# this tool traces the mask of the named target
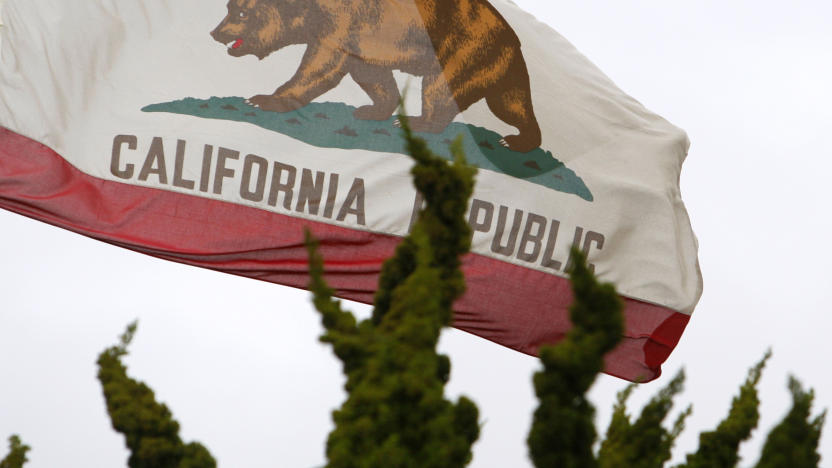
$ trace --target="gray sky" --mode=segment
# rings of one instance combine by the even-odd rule
[[[692,145],[681,179],[682,192],[698,237],[706,291],[677,349],[665,365],[665,376],[635,393],[634,406],[644,401],[684,365],[688,374],[687,388],[676,409],[694,403],[694,413],[676,449],[675,461],[696,447],[698,431],[712,428],[724,414],[748,368],[771,346],[775,353],[761,383],[762,420],[753,440],[743,447],[743,467],[755,462],[764,434],[785,412],[791,402],[784,384],[790,371],[817,391],[816,410],[832,406],[832,380],[827,371],[830,289],[827,285],[832,222],[821,207],[832,198],[828,138],[832,116],[832,31],[828,27],[832,6],[827,2],[709,1],[553,2],[514,0],[565,36],[628,93],[690,134]],[[97,353],[113,343],[128,322],[137,317],[141,324],[128,361],[131,374],[149,383],[181,422],[184,439],[204,442],[224,467],[304,467],[321,465],[331,412],[342,400],[340,365],[328,348],[316,343],[321,327],[305,292],[157,260],[91,240],[5,212],[0,212],[3,241],[0,245],[0,439],[17,432],[34,448],[29,467],[123,467],[127,456],[121,437],[110,429],[94,368]],[[530,381],[537,364],[534,359],[461,332],[446,332],[440,346],[453,360],[450,395],[466,394],[478,403],[484,424],[472,467],[528,467],[525,440],[535,402]],[[604,375],[592,390],[600,427],[605,428],[615,395],[626,383]],[[823,437],[823,457],[832,459],[832,438]],[[352,307],[366,316],[367,306]]]

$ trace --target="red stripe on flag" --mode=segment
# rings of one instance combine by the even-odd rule
[[[178,193],[103,180],[82,173],[44,145],[0,127],[0,207],[93,238],[164,259],[304,289],[308,281],[306,253],[303,243],[303,227],[309,227],[321,241],[327,280],[341,297],[371,304],[382,262],[392,254],[400,238],[320,223],[245,206]],[[558,341],[571,327],[567,312],[572,296],[568,280],[476,254],[468,254],[463,261],[468,291],[455,305],[455,327],[527,354],[535,354],[541,345]],[[606,357],[606,373],[630,380],[650,381],[661,375],[661,366],[677,343],[690,317],[663,307],[625,298],[626,330],[623,342]]]

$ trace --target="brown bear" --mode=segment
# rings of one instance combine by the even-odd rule
[[[250,54],[262,59],[271,53],[291,44],[306,44],[307,48],[295,75],[272,94],[250,97],[249,103],[264,110],[286,112],[300,108],[337,85],[348,74],[371,98],[372,104],[357,108],[355,118],[371,120],[387,120],[395,111],[401,98],[392,72],[396,70],[422,77],[422,114],[408,120],[414,131],[435,133],[443,131],[456,115],[483,98],[495,116],[519,130],[519,134],[504,137],[501,143],[514,151],[529,152],[541,144],[541,133],[533,111],[528,73],[518,37],[498,11],[486,0],[229,0],[227,15],[211,34],[215,40],[228,46],[228,54],[237,57]]]

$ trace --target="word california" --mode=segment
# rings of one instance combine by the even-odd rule
[[[186,176],[186,158],[194,157],[187,149],[187,141],[180,139],[176,140],[175,150],[160,137],[153,137],[150,143],[140,147],[138,136],[122,134],[114,137],[110,165],[110,173],[119,179],[146,182],[217,195],[229,194],[230,189],[247,202],[265,203],[273,207],[280,206],[285,210],[317,216],[342,222],[349,221],[362,226],[366,226],[365,201],[365,186],[363,178],[354,178],[350,184],[342,184],[341,175],[297,167],[277,161],[269,162],[266,158],[253,154],[242,155],[240,151],[207,144],[203,146],[201,155],[197,156],[200,166],[199,175]],[[348,194],[343,200],[338,200],[339,190]],[[239,163],[231,162],[243,160],[241,169]]]

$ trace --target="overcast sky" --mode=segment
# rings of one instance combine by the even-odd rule
[[[791,405],[785,381],[791,372],[817,391],[816,410],[832,406],[832,378],[829,374],[830,277],[832,226],[826,205],[832,198],[830,128],[832,124],[832,3],[821,1],[659,1],[599,2],[514,0],[561,33],[626,91],[651,109],[687,131],[692,143],[680,183],[698,240],[706,291],[679,345],[665,366],[665,376],[637,391],[632,403],[642,403],[684,366],[688,376],[687,390],[678,401],[677,410],[693,402],[694,412],[675,452],[676,462],[696,447],[698,431],[711,429],[724,414],[748,368],[771,346],[775,354],[761,381],[762,420],[753,440],[742,447],[743,467],[755,463],[764,436]],[[5,212],[0,213],[0,439],[17,432],[33,447],[28,468],[124,466],[127,455],[122,437],[111,430],[93,365],[99,352],[114,342],[127,323],[138,317],[139,331],[127,361],[132,375],[149,383],[181,422],[183,438],[204,442],[224,467],[311,467],[324,463],[323,444],[330,427],[330,413],[343,399],[340,365],[328,348],[316,343],[321,327],[306,292],[153,259]],[[464,333],[448,331],[440,347],[452,357],[453,371],[449,394],[466,394],[478,403],[484,424],[472,467],[528,467],[525,439],[535,404],[530,380],[537,360]],[[600,426],[605,430],[614,396],[626,383],[603,375],[592,390]],[[822,438],[822,455],[832,459],[832,436]],[[366,305],[352,308],[366,315]]]

